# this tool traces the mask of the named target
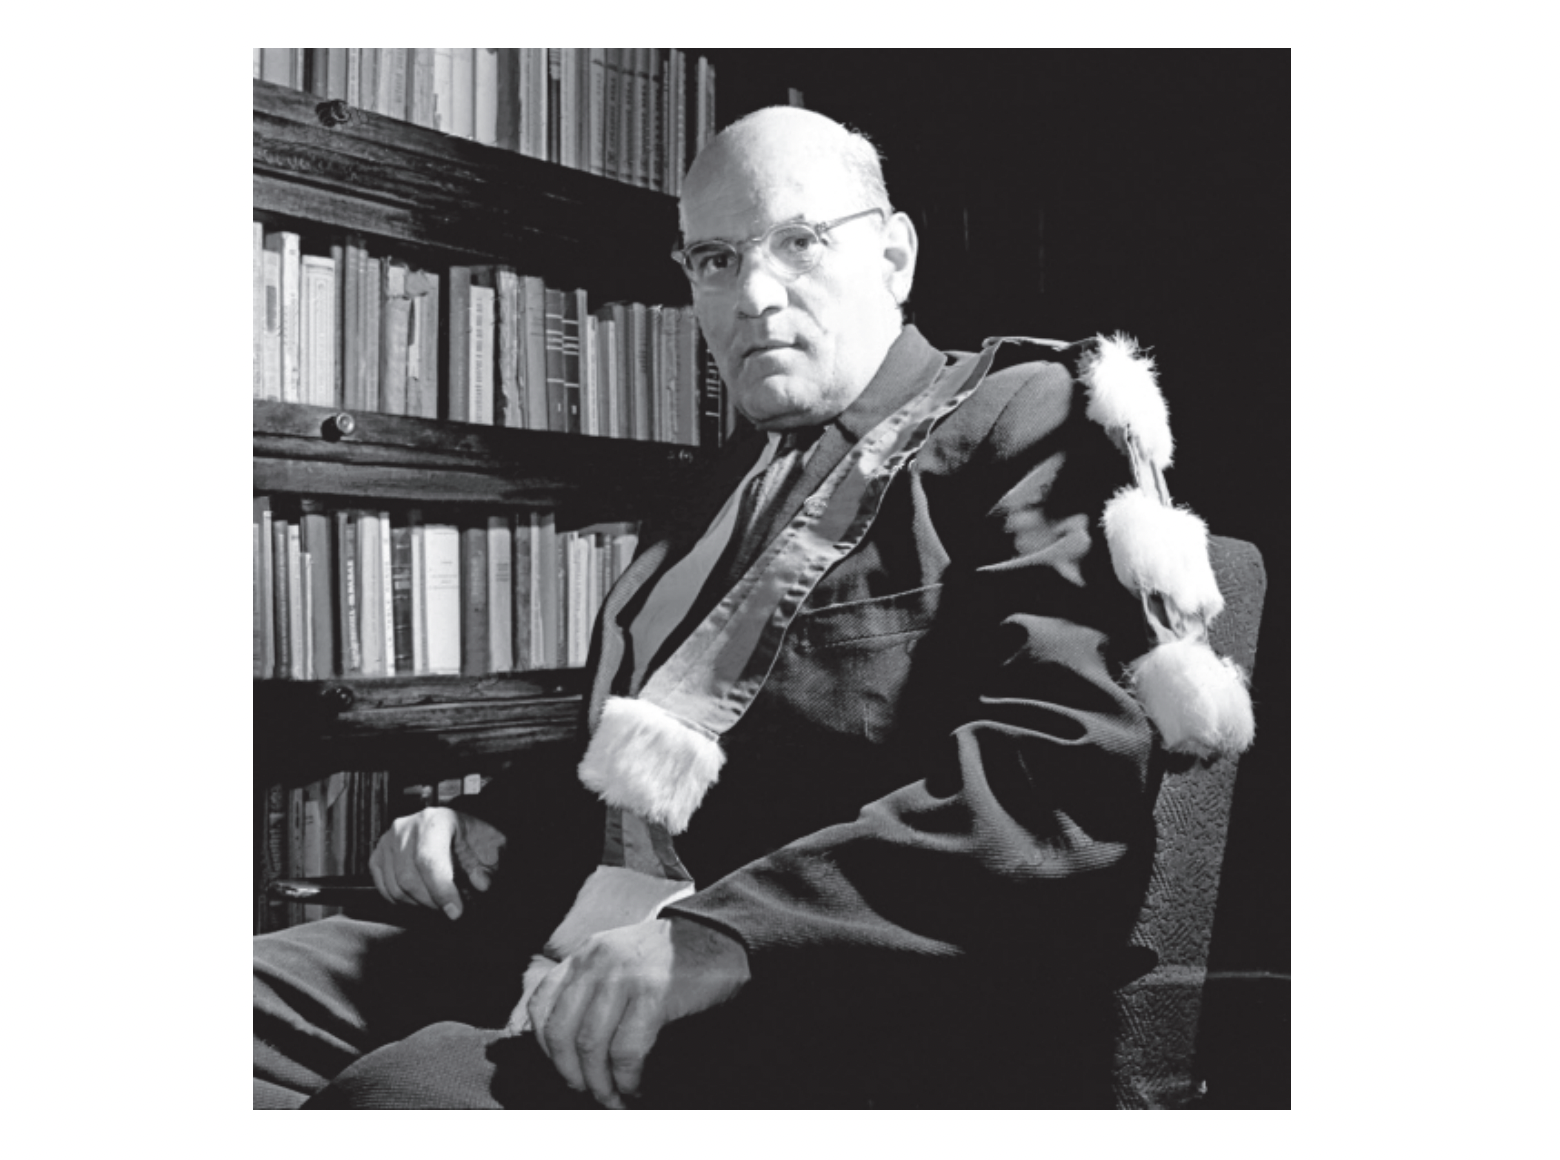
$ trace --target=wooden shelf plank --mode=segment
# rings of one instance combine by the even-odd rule
[[[312,681],[255,680],[254,707],[256,749],[272,767],[281,755],[307,754],[310,765],[345,761],[353,768],[389,763],[403,767],[440,769],[447,760],[480,755],[500,755],[540,745],[572,741],[577,735],[585,679],[582,670],[551,670],[475,677],[425,677]]]
[[[406,417],[355,413],[352,435],[331,438],[335,408],[264,401],[254,401],[254,488],[260,492],[385,498],[404,501],[491,504],[510,507],[580,507],[603,510],[619,504],[623,518],[638,518],[649,505],[676,493],[698,467],[711,461],[715,452],[676,445],[490,427]]]
[[[687,302],[687,284],[667,256],[679,230],[674,197],[353,108],[348,124],[325,128],[317,111],[324,102],[312,95],[255,79],[253,135],[254,205],[257,210],[445,251],[452,257],[507,261],[563,285],[587,285],[605,301],[622,296],[674,303]]]

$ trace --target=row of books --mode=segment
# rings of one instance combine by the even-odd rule
[[[715,132],[715,69],[702,55],[690,69],[686,55],[679,49],[357,48],[256,48],[253,76],[454,135],[662,192],[680,194],[685,167]]]
[[[334,507],[312,498],[259,496],[253,501],[254,676],[294,680],[448,674],[475,676],[512,671],[584,666],[594,620],[605,594],[632,558],[638,538],[634,525],[615,523],[559,532],[552,512],[507,513],[464,518],[464,523],[425,522],[418,510],[400,512]]]
[[[504,265],[452,266],[435,271],[416,268],[394,257],[372,255],[358,239],[308,247],[325,252],[307,254],[300,234],[253,223],[253,397],[500,426],[718,447],[733,423],[718,372],[699,334],[692,308],[613,302],[591,311],[587,290],[560,290]]]
[[[335,773],[304,786],[267,785],[263,802],[257,803],[258,845],[256,933],[326,917],[338,908],[280,900],[268,894],[269,884],[277,879],[334,875],[366,875],[373,847],[397,814],[413,812],[417,804],[392,810],[389,773],[351,771]]]

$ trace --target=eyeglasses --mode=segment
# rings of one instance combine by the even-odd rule
[[[735,244],[722,241],[699,242],[672,252],[671,256],[683,269],[694,286],[703,290],[724,290],[735,285],[742,268],[742,251],[751,245],[766,258],[771,269],[788,280],[816,268],[825,252],[828,232],[841,225],[874,213],[886,222],[886,211],[879,206],[829,221],[814,223],[796,221],[779,223],[762,234]]]

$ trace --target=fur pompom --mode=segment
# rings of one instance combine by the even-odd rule
[[[1135,695],[1162,736],[1167,750],[1204,756],[1239,753],[1249,747],[1254,736],[1254,718],[1244,672],[1233,661],[1218,657],[1204,641],[1182,638],[1162,644],[1133,663],[1129,671]]]
[[[1211,621],[1225,606],[1208,556],[1206,523],[1188,509],[1167,506],[1137,487],[1124,487],[1106,506],[1102,521],[1115,573],[1124,587],[1137,592],[1158,592],[1175,604],[1182,613]]]
[[[1080,376],[1088,388],[1089,398],[1086,413],[1089,418],[1112,431],[1129,431],[1136,439],[1148,461],[1161,470],[1169,466],[1173,455],[1173,444],[1166,405],[1157,383],[1154,360],[1149,356],[1141,354],[1135,339],[1119,332],[1113,339],[1098,335],[1097,348],[1084,356],[1080,366]]]
[[[709,787],[716,782],[725,758],[717,740],[648,701],[610,696],[579,768],[580,781],[609,804],[626,809],[662,825],[674,835],[684,831]]]

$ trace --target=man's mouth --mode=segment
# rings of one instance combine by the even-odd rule
[[[791,342],[768,342],[753,345],[744,351],[743,358],[745,359],[773,351],[795,349],[797,344]]]

